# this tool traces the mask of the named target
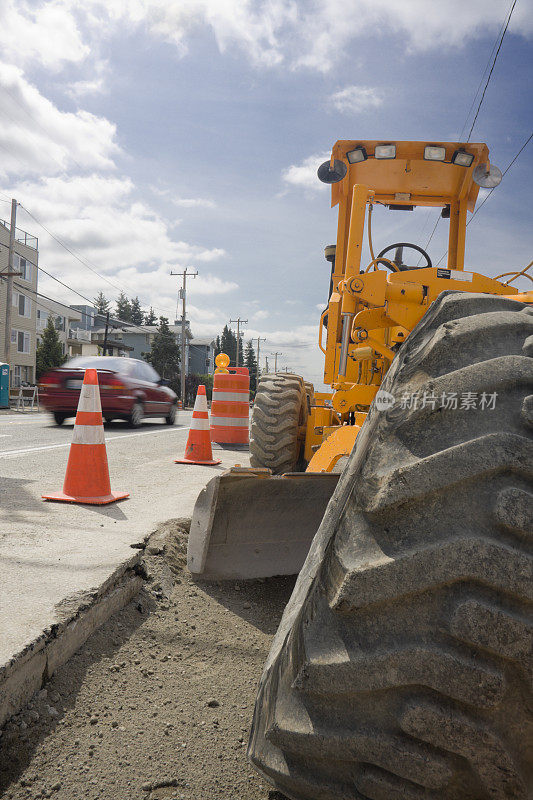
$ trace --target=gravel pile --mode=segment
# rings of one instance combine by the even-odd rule
[[[16,800],[52,797],[56,800],[130,800],[274,800],[282,797],[268,787],[246,762],[245,752],[257,684],[269,647],[295,580],[286,578],[227,584],[196,584],[184,568],[188,527],[185,520],[172,520],[153,534],[145,551],[146,586],[141,594],[97,631],[33,698],[23,711],[7,723],[0,735],[0,797]]]

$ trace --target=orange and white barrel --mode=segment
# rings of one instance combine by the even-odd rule
[[[249,387],[250,383],[248,369],[243,367],[230,368],[228,373],[215,372],[214,376],[210,422],[211,432],[211,440],[216,443],[239,444],[249,444]]]

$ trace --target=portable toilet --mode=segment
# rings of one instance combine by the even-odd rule
[[[9,408],[9,364],[5,363],[0,363],[0,408]]]

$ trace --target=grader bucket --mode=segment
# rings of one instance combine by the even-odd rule
[[[187,557],[187,567],[195,576],[209,580],[250,579],[299,573],[340,476],[332,473],[290,473],[274,477],[269,469],[232,469],[211,479],[199,496],[193,512]]]

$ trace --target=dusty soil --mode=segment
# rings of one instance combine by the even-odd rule
[[[187,532],[185,520],[173,520],[161,527],[150,540],[144,554],[148,580],[141,594],[97,631],[75,655],[47,683],[22,712],[5,725],[0,738],[0,796],[14,800],[52,797],[56,800],[124,800],[135,797],[144,800],[271,800],[282,798],[255,773],[244,756],[253,710],[256,687],[271,641],[295,580],[287,578],[237,583],[204,584],[193,581],[184,568]]]

